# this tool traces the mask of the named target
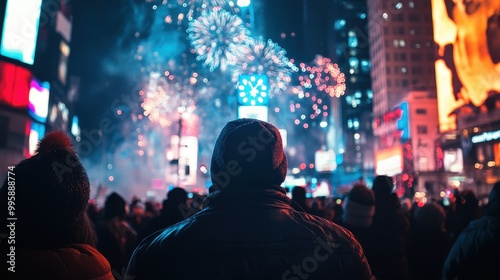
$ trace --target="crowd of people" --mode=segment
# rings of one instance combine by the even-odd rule
[[[108,194],[102,207],[90,199],[90,185],[86,172],[66,135],[61,132],[50,132],[40,141],[36,154],[15,166],[15,187],[6,180],[0,190],[1,205],[13,205],[7,203],[15,193],[15,244],[1,241],[4,268],[2,279],[150,279],[409,279],[491,279],[490,275],[498,275],[495,265],[500,256],[500,181],[492,187],[487,205],[481,205],[472,190],[455,191],[448,206],[439,201],[429,201],[423,205],[400,198],[393,191],[393,178],[379,174],[369,187],[363,182],[356,182],[340,203],[332,200],[306,197],[306,189],[297,185],[289,196],[281,186],[286,176],[287,162],[278,130],[270,123],[252,119],[240,119],[226,123],[216,141],[211,164],[212,185],[208,195],[192,197],[181,187],[170,188],[161,204],[134,197],[128,200],[116,192]],[[0,218],[7,222],[11,214],[5,206]],[[0,234],[12,236],[12,227],[2,227]],[[14,260],[8,253],[15,249]]]

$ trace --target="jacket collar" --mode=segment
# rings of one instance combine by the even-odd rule
[[[227,208],[245,208],[259,206],[268,206],[282,208],[291,209],[290,203],[291,203],[290,199],[286,194],[285,188],[273,185],[266,188],[243,188],[227,187],[227,188],[211,192],[205,199],[203,203],[204,208],[218,209]]]

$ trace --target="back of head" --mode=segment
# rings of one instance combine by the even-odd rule
[[[126,206],[127,204],[124,198],[117,193],[116,192],[112,192],[111,194],[107,196],[104,207],[104,214],[106,219],[119,218],[121,219],[125,217],[126,213]]]
[[[371,190],[362,184],[355,184],[349,192],[344,202],[343,207],[344,211],[343,216],[343,222],[347,225],[361,227],[368,227],[371,225],[373,216],[375,212],[375,196],[372,190]]]
[[[488,198],[487,213],[489,215],[500,217],[500,181],[497,181],[493,186],[492,190],[491,190]]]
[[[391,177],[384,175],[379,175],[377,176],[376,176],[373,182],[372,189],[375,194],[376,198],[383,197],[387,197],[392,193],[393,189],[393,180]]]
[[[300,186],[294,186],[292,189],[292,200],[297,201],[305,201],[306,199],[306,190],[304,187]]]
[[[287,159],[283,148],[281,136],[278,129],[270,123],[255,119],[238,119],[229,122],[224,126],[216,141],[211,161],[211,177],[214,189],[220,190],[226,187],[237,188],[265,188],[271,185],[280,185],[285,179],[287,167]]]
[[[87,221],[85,212],[90,194],[90,187],[87,174],[73,148],[70,140],[67,135],[59,131],[48,132],[39,143],[35,155],[22,161],[14,168],[16,204],[17,229],[19,245],[31,248],[53,248],[72,243],[85,242],[86,236],[92,239],[93,231],[86,228],[83,224],[90,226]],[[1,199],[5,201],[9,190],[9,183],[5,181],[1,190]]]
[[[179,187],[176,187],[172,189],[167,193],[167,202],[174,205],[185,204],[187,200],[188,196],[188,194],[184,189]]]
[[[432,203],[428,203],[423,206],[415,211],[415,221],[418,226],[429,229],[438,230],[443,230],[445,225],[445,221],[446,213],[444,208],[437,203],[433,202]]]

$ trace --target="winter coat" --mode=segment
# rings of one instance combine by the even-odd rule
[[[494,199],[490,196],[487,213],[477,220],[471,221],[467,227],[461,232],[451,249],[444,264],[443,271],[443,279],[499,279],[500,275],[498,268],[500,257],[500,192]]]
[[[205,208],[191,217],[145,239],[135,251],[129,264],[127,277],[132,277],[136,280],[147,279],[291,279],[374,279],[361,247],[349,231],[325,219],[295,210],[290,206],[290,201],[283,188],[274,187],[270,189],[250,190],[227,189],[211,193],[207,198]]]
[[[104,256],[97,251],[94,247],[84,244],[74,244],[51,250],[45,249],[20,249],[16,250],[16,269],[15,273],[4,275],[7,277],[1,279],[29,279],[74,280],[114,280],[110,265]]]

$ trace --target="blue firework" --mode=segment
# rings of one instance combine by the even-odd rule
[[[197,56],[197,60],[203,61],[203,65],[208,67],[211,72],[219,67],[222,71],[226,70],[228,65],[233,65],[237,62],[237,57],[241,57],[243,53],[245,44],[250,32],[244,25],[242,19],[224,10],[214,10],[207,12],[203,12],[199,18],[190,22],[187,30],[189,39],[194,52]]]
[[[249,38],[246,42],[243,55],[238,57],[237,65],[239,66],[234,73],[233,79],[236,80],[239,75],[244,74],[262,74],[268,76],[272,93],[277,93],[287,88],[287,86],[291,80],[292,73],[296,68],[286,55],[286,51],[276,43],[269,39],[266,41],[261,37],[256,38]]]

